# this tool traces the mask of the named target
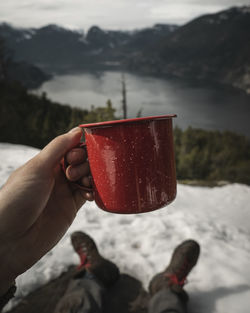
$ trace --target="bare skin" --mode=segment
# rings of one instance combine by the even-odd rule
[[[90,173],[85,150],[80,148],[75,148],[79,142],[81,137],[81,129],[77,128],[70,132],[56,138],[52,141],[36,156],[14,172],[0,191],[0,295],[5,293],[17,277],[28,269],[57,244],[73,221],[79,208],[88,200],[93,200],[93,194],[82,190],[76,184],[71,183],[79,180],[83,186],[90,187],[90,182],[88,178]],[[64,157],[68,164],[65,175],[62,170],[60,163]]]

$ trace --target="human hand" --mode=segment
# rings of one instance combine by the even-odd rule
[[[0,295],[6,292],[17,276],[24,272],[35,263],[54,246],[59,241],[73,221],[79,208],[84,204],[86,200],[93,200],[93,193],[81,190],[78,186],[72,182],[79,181],[86,186],[90,186],[89,178],[89,167],[85,150],[80,148],[75,148],[79,142],[81,137],[81,128],[76,128],[70,132],[61,136],[57,137],[52,141],[36,156],[14,172],[0,191]],[[64,157],[67,162],[66,175],[62,172],[60,163]]]

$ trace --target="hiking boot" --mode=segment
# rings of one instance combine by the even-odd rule
[[[99,253],[96,245],[93,239],[85,233],[78,231],[71,234],[71,242],[74,249],[79,256],[80,260],[80,264],[78,267],[79,272],[76,276],[76,279],[80,277],[83,272],[84,275],[85,270],[93,274],[96,279],[106,287],[109,287],[115,283],[118,279],[120,274],[119,270],[115,264],[108,260],[103,258]]]
[[[187,240],[177,246],[174,251],[170,263],[164,271],[154,276],[149,285],[149,290],[151,295],[153,295],[160,290],[164,288],[169,288],[173,291],[180,294],[187,300],[187,295],[183,289],[183,287],[186,281],[186,278],[189,273],[196,264],[199,256],[200,250],[199,244],[193,240]]]

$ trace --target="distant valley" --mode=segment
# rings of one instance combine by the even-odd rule
[[[104,30],[97,26],[91,27],[86,34],[82,31],[74,31],[54,25],[50,25],[36,29],[19,29],[5,23],[0,25],[0,35],[12,51],[15,62],[25,62],[36,66],[49,74],[79,70],[90,70],[121,69],[159,76],[177,77],[185,79],[209,82],[222,84],[240,89],[250,94],[250,6],[245,7],[237,7],[214,14],[201,16],[182,26],[159,24],[152,27],[134,31],[112,31]]]

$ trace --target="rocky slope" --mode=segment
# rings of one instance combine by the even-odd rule
[[[147,49],[136,58],[131,59],[129,64],[132,69],[140,69],[149,72],[161,74],[172,75],[183,78],[211,81],[233,86],[244,90],[250,94],[250,7],[243,7],[241,8],[234,8],[214,14],[202,16],[192,21],[181,27],[174,32],[165,40],[157,43],[153,48]]]

